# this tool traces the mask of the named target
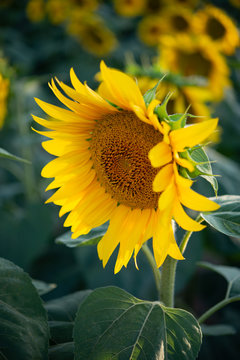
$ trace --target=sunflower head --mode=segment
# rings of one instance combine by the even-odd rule
[[[206,35],[212,40],[217,48],[222,52],[228,55],[233,54],[237,46],[239,46],[239,36],[237,28],[229,16],[222,10],[216,7],[210,5],[196,13],[196,19],[194,23],[194,26],[197,33]]]
[[[34,116],[35,121],[51,131],[36,131],[52,139],[43,142],[43,147],[57,158],[46,165],[42,172],[42,176],[54,179],[47,189],[57,189],[47,202],[53,202],[61,207],[60,216],[69,212],[64,225],[70,227],[74,238],[87,233],[93,228],[109,221],[108,230],[98,244],[98,255],[105,266],[113,252],[118,246],[118,254],[115,267],[115,273],[127,265],[133,253],[135,258],[144,242],[152,237],[155,259],[159,267],[168,255],[176,259],[184,259],[174,238],[171,223],[172,217],[185,230],[198,231],[204,228],[187,215],[183,206],[199,211],[210,211],[218,208],[217,204],[191,190],[192,180],[181,175],[181,169],[185,169],[190,175],[198,165],[189,150],[205,140],[213,132],[217,125],[217,119],[211,120],[185,128],[188,113],[168,115],[167,108],[168,98],[161,103],[156,98],[157,85],[143,96],[135,81],[127,75],[115,69],[109,68],[101,61],[101,83],[97,93],[79,81],[72,69],[70,73],[73,88],[57,80],[57,84],[52,80],[50,87],[58,98],[69,110],[36,100],[40,107],[54,119],[46,120]]]

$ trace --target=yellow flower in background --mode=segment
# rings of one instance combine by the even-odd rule
[[[26,9],[27,17],[33,22],[39,22],[43,20],[45,16],[45,4],[44,0],[30,0],[27,5]]]
[[[139,22],[138,29],[138,35],[142,42],[149,46],[155,46],[159,44],[159,40],[160,36],[165,34],[165,25],[161,16],[159,15],[149,15],[145,17]]]
[[[4,79],[1,73],[0,74],[0,129],[3,127],[4,121],[7,111],[7,99],[9,92],[9,81],[8,79]]]
[[[205,36],[193,37],[186,35],[176,35],[175,37],[169,36],[162,36],[160,43],[160,54],[158,64],[163,71],[171,71],[188,77],[191,76],[199,76],[207,79],[208,83],[206,88],[210,90],[212,94],[213,100],[218,101],[223,97],[224,88],[230,84],[229,75],[229,70],[224,57],[219,52],[212,41],[211,41]]]
[[[160,15],[164,24],[165,32],[166,34],[185,33],[190,33],[193,31],[194,15],[190,8],[179,6],[175,5],[177,6],[169,7],[165,8],[159,15]]]
[[[163,0],[164,4],[168,6],[181,6],[183,8],[195,8],[198,4],[199,6],[199,0]]]
[[[139,15],[143,14],[144,11],[146,7],[146,0],[114,0],[114,6],[115,10],[119,15],[129,17],[139,16]]]
[[[240,8],[240,0],[229,0],[232,5],[238,8]]]
[[[75,36],[80,42],[83,47],[89,52],[97,56],[104,56],[108,54],[115,49],[117,45],[117,41],[113,32],[106,26],[101,18],[91,13],[84,13],[76,11],[71,16],[67,30],[70,34]]]
[[[46,4],[46,12],[50,20],[53,24],[57,25],[65,21],[69,15],[70,3],[64,0],[48,0]]]
[[[104,267],[119,244],[119,249],[115,267],[115,274],[128,264],[133,252],[135,258],[144,242],[153,236],[153,245],[156,262],[159,267],[168,255],[176,259],[183,259],[175,240],[171,226],[172,215],[184,229],[196,231],[203,229],[203,226],[190,219],[183,209],[181,204],[195,210],[208,211],[217,209],[218,205],[190,189],[193,182],[179,176],[177,164],[186,168],[193,168],[192,164],[178,155],[187,147],[191,147],[205,139],[216,128],[217,120],[212,120],[185,128],[171,131],[167,122],[160,123],[154,111],[160,101],[153,99],[147,106],[135,81],[127,75],[117,70],[109,68],[101,61],[101,76],[102,82],[97,93],[80,82],[72,69],[70,73],[73,89],[57,80],[57,84],[68,97],[63,95],[53,80],[50,86],[55,95],[69,110],[37,100],[38,105],[54,120],[47,120],[34,116],[35,121],[51,131],[36,131],[52,140],[42,142],[44,149],[57,158],[48,163],[42,171],[42,176],[54,179],[46,190],[58,188],[48,201],[61,206],[60,216],[69,212],[64,225],[71,226],[72,237],[75,238],[108,221],[110,226],[98,245],[98,254]]]
[[[204,9],[196,12],[196,18],[194,22],[195,29],[198,33],[208,35],[214,43],[217,48],[222,52],[228,55],[232,55],[238,45],[239,47],[239,36],[237,28],[229,16],[222,10],[216,7],[208,5]]]
[[[95,11],[97,8],[99,4],[99,1],[97,0],[64,0],[67,1],[70,5],[70,6],[74,12],[75,9],[79,11],[80,10],[88,12]]]

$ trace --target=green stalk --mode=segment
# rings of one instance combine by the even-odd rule
[[[176,269],[178,261],[178,260],[174,259],[169,256],[168,256],[162,266],[162,271],[161,282],[160,286],[161,300],[166,306],[170,307],[174,307],[174,295],[175,287]],[[181,242],[179,247],[182,254],[183,254],[187,246],[189,240],[193,232],[191,231],[186,231]],[[203,220],[200,215],[196,218],[195,222],[196,221],[200,224]]]
[[[215,305],[205,312],[198,320],[199,324],[203,323],[206,320],[216,312],[225,306],[231,303],[238,301],[240,301],[240,296],[236,296],[231,298],[225,299]]]
[[[157,291],[159,300],[160,300],[160,289],[161,275],[159,270],[157,267],[155,259],[152,253],[147,244],[148,243],[146,243],[142,245],[142,250],[146,257],[153,272],[154,277]]]

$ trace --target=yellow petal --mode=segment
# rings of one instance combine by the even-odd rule
[[[190,148],[201,143],[211,135],[212,133],[216,128],[218,123],[218,119],[212,119],[207,121],[196,124],[183,128],[175,130],[173,130],[170,134],[170,138],[171,144],[174,150],[178,152],[183,151],[186,147],[190,147]]]
[[[110,257],[115,249],[119,243],[121,239],[122,232],[124,231],[125,222],[127,221],[128,215],[131,210],[129,207],[123,205],[119,205],[114,211],[110,219],[110,221],[108,229],[106,233],[103,237],[98,244],[97,249],[99,258],[103,263],[103,267],[105,267]]]
[[[179,157],[175,157],[175,160],[177,164],[183,167],[188,169],[191,173],[192,172],[194,171],[194,167],[192,163],[186,159],[181,158],[178,156]]]
[[[113,101],[113,103],[125,109],[131,109],[130,104],[139,105],[142,109],[146,109],[145,103],[142,95],[139,88],[134,80],[129,76],[118,70],[108,68],[103,61],[101,61],[100,68],[103,81],[106,85],[105,92],[107,99],[111,98]],[[110,96],[107,95],[107,90]]]
[[[153,184],[153,191],[157,192],[161,192],[166,189],[166,188],[170,183],[172,181],[173,173],[173,168],[172,164],[168,164],[160,169],[160,170],[154,179]]]
[[[220,206],[216,203],[201,195],[191,189],[187,187],[185,187],[179,186],[178,188],[179,198],[181,203],[185,206],[193,210],[200,211],[213,211],[219,209]]]
[[[158,208],[161,210],[167,209],[172,209],[174,204],[175,199],[177,195],[176,191],[176,187],[174,181],[172,180],[169,184],[167,188],[161,193],[158,202]]]
[[[174,204],[173,211],[173,216],[175,220],[178,224],[180,226],[185,230],[190,231],[200,231],[205,228],[205,226],[200,224],[189,217],[184,210],[179,201],[180,200],[176,200]]]
[[[160,167],[168,163],[172,160],[172,154],[171,149],[168,144],[167,144],[164,142],[160,142],[150,150],[148,156],[150,160],[153,167]]]

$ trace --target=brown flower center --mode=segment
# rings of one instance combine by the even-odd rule
[[[207,22],[206,27],[206,32],[213,40],[217,40],[221,39],[225,36],[226,32],[226,30],[225,28],[219,20],[213,17],[210,17]]]
[[[159,195],[152,190],[152,185],[154,178],[159,170],[152,167],[148,155],[150,149],[162,140],[162,135],[151,126],[141,121],[133,112],[126,111],[105,115],[101,120],[96,123],[90,143],[90,147],[94,166],[99,182],[112,197],[120,203],[128,206],[132,208],[157,208],[157,203]]]

